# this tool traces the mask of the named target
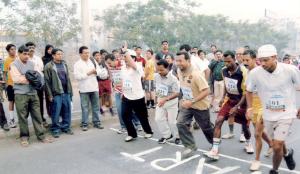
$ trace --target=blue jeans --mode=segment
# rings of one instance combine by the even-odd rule
[[[117,109],[119,119],[121,127],[122,128],[126,129],[125,123],[124,122],[122,118],[122,108],[121,93],[116,92],[115,95],[115,102]],[[133,123],[136,128],[141,126],[141,124],[138,118],[135,113],[133,113],[132,120]]]
[[[81,106],[82,112],[82,126],[88,126],[89,122],[89,104],[91,101],[92,115],[92,121],[94,125],[99,125],[100,123],[100,121],[99,116],[100,118],[100,113],[99,108],[100,110],[99,103],[99,92],[97,91],[98,92],[94,92],[80,93]]]
[[[70,94],[60,94],[62,95],[58,95],[54,96],[52,104],[52,122],[51,131],[54,133],[59,133],[61,129],[63,131],[67,131],[70,129],[71,123],[71,99]],[[60,114],[62,117],[62,121],[60,124],[59,121]]]

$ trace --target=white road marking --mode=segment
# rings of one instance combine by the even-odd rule
[[[233,166],[235,167],[227,167],[220,170],[212,174],[223,174],[234,171],[235,170],[241,167],[237,166]]]
[[[126,152],[120,152],[120,154],[124,156],[135,160],[141,162],[145,162],[145,159],[139,157],[142,156],[143,156],[150,153],[160,150],[162,147],[160,146],[158,147],[157,147],[147,150],[134,154],[130,154]]]
[[[205,163],[205,158],[201,158],[199,161],[196,171],[196,174],[202,174],[204,165]]]
[[[253,162],[251,161],[250,161],[242,159],[227,155],[222,154],[218,154],[221,156],[225,158],[226,158],[242,162],[250,164]],[[300,174],[300,171],[294,170],[288,170],[290,169],[280,167],[279,170],[287,172],[296,174]],[[261,163],[261,166],[268,167],[266,168],[272,169],[272,165]],[[181,147],[185,147],[182,145],[178,145],[173,143],[167,142],[167,144],[174,146]],[[207,152],[206,150],[198,149],[197,150],[197,151],[202,152]],[[152,138],[147,138],[154,141],[158,141],[158,139]],[[112,130],[116,132],[117,132],[117,129],[113,128],[109,128]],[[137,135],[140,137],[144,137],[145,136]],[[207,166],[206,163],[205,166]]]

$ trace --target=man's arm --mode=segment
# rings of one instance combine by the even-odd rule
[[[10,73],[13,81],[15,84],[29,84],[28,80],[26,79],[25,75],[22,75],[17,68],[13,65],[11,65]]]

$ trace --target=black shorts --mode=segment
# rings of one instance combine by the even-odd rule
[[[9,85],[8,85],[6,89],[7,97],[8,97],[8,101],[13,102],[14,100],[15,94],[14,96],[14,91],[13,86]]]

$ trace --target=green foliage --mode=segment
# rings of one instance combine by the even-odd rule
[[[192,46],[207,48],[213,43],[217,45],[222,49],[235,49],[238,47],[246,45],[256,48],[263,44],[270,43],[274,44],[280,50],[286,47],[289,40],[287,33],[280,32],[273,30],[264,20],[257,23],[250,23],[247,21],[232,22],[226,17],[220,15],[214,16],[200,15],[193,13],[196,7],[200,6],[197,1],[189,0],[172,0],[168,1],[162,0],[150,0],[145,3],[141,3],[141,1],[129,2],[123,5],[118,5],[106,10],[102,19],[98,15],[95,20],[103,20],[106,29],[112,32],[115,43],[119,43],[126,39],[129,45],[135,44],[148,46],[157,51],[160,47],[160,42],[165,39],[169,41],[172,50],[177,50],[180,44],[188,43]]]

